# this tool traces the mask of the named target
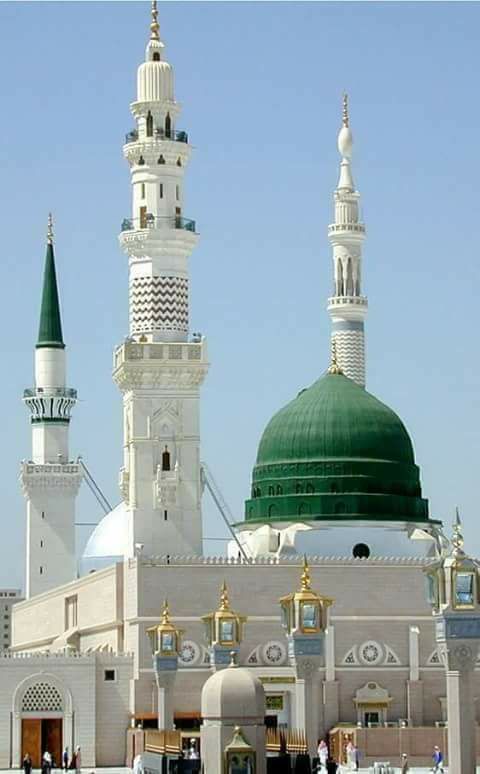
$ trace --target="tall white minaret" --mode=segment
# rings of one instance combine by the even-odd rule
[[[26,570],[26,597],[30,597],[71,581],[76,578],[75,537],[75,502],[82,476],[79,464],[71,461],[69,455],[69,431],[70,413],[77,400],[77,391],[66,387],[66,357],[63,339],[54,255],[52,221],[49,215],[48,233],[38,340],[35,351],[35,388],[25,390],[23,399],[31,413],[32,437],[32,460],[22,463],[20,477],[24,494],[27,500]]]
[[[129,516],[129,554],[134,555],[140,544],[148,554],[202,554],[199,405],[199,391],[208,369],[206,342],[198,333],[189,341],[189,282],[188,259],[198,240],[195,222],[184,215],[184,174],[192,151],[186,132],[176,127],[181,107],[175,100],[173,70],[165,57],[165,48],[160,39],[156,3],[152,1],[152,19],[145,60],[139,67],[137,77],[137,99],[130,107],[137,126],[127,135],[123,151],[130,167],[132,188],[132,217],[123,221],[120,243],[129,258],[130,337],[115,351],[113,379],[123,393],[124,417],[124,464],[120,474],[120,486]]]
[[[331,338],[336,352],[337,361],[343,373],[361,386],[365,386],[365,344],[364,323],[368,308],[367,298],[362,295],[362,244],[365,238],[365,225],[359,221],[359,208],[360,194],[356,191],[352,176],[350,159],[352,155],[353,136],[349,125],[348,98],[344,94],[343,105],[343,121],[338,137],[338,148],[342,158],[340,166],[340,178],[334,194],[335,222],[328,227],[328,235],[333,249],[334,283],[333,295],[328,300],[328,309],[332,322]]]

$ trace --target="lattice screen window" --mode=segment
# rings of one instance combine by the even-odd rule
[[[22,712],[54,712],[63,711],[63,702],[62,697],[57,688],[47,683],[40,682],[29,687],[26,691],[22,700]]]

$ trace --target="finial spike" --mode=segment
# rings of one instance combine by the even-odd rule
[[[344,92],[343,97],[343,106],[342,123],[344,127],[348,128],[349,127],[349,123],[348,100],[348,94]]]
[[[453,530],[452,545],[455,553],[463,553],[464,540],[462,527],[459,509],[457,505],[456,507],[455,518],[453,526]]]
[[[156,0],[152,0],[151,7],[151,14],[152,20],[150,26],[151,35],[150,38],[152,40],[159,40],[159,30],[158,15],[157,4]]]
[[[331,345],[331,360],[330,365],[328,369],[328,373],[331,374],[342,375],[343,372],[338,363],[337,356],[337,343],[335,338],[332,338]]]
[[[301,578],[301,591],[307,591],[311,590],[310,570],[306,554],[305,553],[303,564],[303,570]]]
[[[222,584],[221,590],[220,605],[220,610],[223,611],[229,610],[230,606],[229,605],[228,591],[225,579]]]
[[[47,244],[52,245],[53,245],[54,236],[53,231],[53,219],[51,211],[48,216],[47,235]]]
[[[170,623],[169,606],[168,601],[169,600],[165,599],[162,614],[162,619],[161,624],[166,624]]]

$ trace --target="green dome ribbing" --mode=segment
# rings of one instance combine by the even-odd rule
[[[276,414],[268,424],[261,439],[253,475],[251,499],[246,502],[246,520],[256,522],[284,520],[337,519],[420,521],[428,521],[428,501],[422,498],[418,467],[415,463],[412,443],[403,423],[393,411],[351,380],[340,374],[327,373]]]
[[[47,246],[44,275],[39,330],[38,339],[36,347],[64,348],[58,291],[55,266],[53,245],[49,242]]]

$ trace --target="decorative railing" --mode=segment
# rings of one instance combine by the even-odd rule
[[[352,224],[352,223],[342,223],[338,224],[332,224],[328,226],[328,232],[329,234],[337,232],[344,232],[346,231],[360,233],[365,233],[365,225],[361,223]]]
[[[368,301],[366,297],[362,296],[333,296],[328,299],[328,305],[343,305],[347,304],[349,305],[368,306]]]
[[[194,233],[196,232],[196,225],[195,221],[181,216],[154,216],[153,214],[147,213],[144,217],[132,219],[126,218],[122,221],[121,230],[123,232],[127,231],[151,229],[176,229],[185,230]]]
[[[39,387],[40,388],[32,388],[26,389],[25,388],[23,398],[48,397],[59,397],[68,398],[76,400],[77,398],[77,390],[72,388],[47,388],[47,389]]]
[[[188,135],[186,131],[182,130],[174,130],[168,131],[161,129],[156,129],[153,135],[142,137],[142,141],[157,140],[163,141],[165,140],[184,143],[188,143]],[[134,143],[139,141],[139,133],[137,129],[133,129],[125,135],[125,143],[127,144]]]

